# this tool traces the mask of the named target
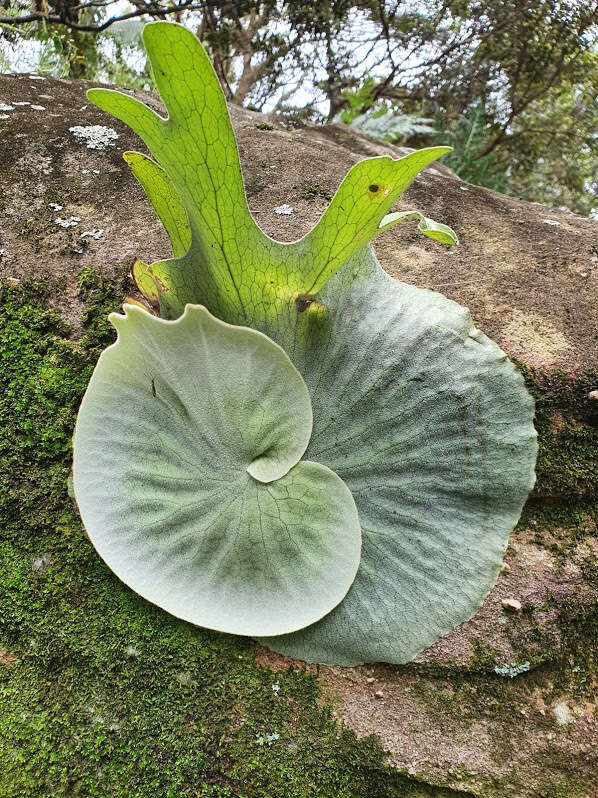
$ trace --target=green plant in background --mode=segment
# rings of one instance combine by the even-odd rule
[[[444,114],[437,114],[437,130],[436,141],[452,146],[452,151],[444,162],[458,174],[463,180],[501,192],[505,189],[509,176],[508,170],[498,162],[493,152],[480,156],[480,152],[489,139],[489,129],[486,122],[486,114],[483,101],[478,101],[467,113],[448,124]]]
[[[399,144],[408,137],[419,134],[435,133],[434,120],[411,114],[402,113],[388,101],[377,101],[373,93],[375,82],[370,78],[364,81],[363,85],[356,90],[343,92],[343,96],[349,105],[338,116],[335,121],[339,121],[351,126],[377,139],[391,143]]]
[[[144,41],[169,117],[163,118],[127,94],[96,88],[89,99],[129,124],[144,139],[156,161],[134,152],[125,155],[169,233],[175,257],[149,265],[136,262],[133,273],[139,288],[163,319],[134,307],[111,317],[120,337],[100,358],[81,408],[75,434],[74,484],[84,523],[98,551],[122,579],[161,607],[202,625],[255,635],[271,648],[305,660],[342,664],[375,661],[404,662],[475,612],[495,582],[508,539],[532,484],[536,449],[532,401],[519,374],[496,345],[474,327],[468,311],[438,294],[395,282],[378,266],[369,241],[410,214],[418,217],[423,234],[447,244],[456,243],[454,232],[414,211],[388,212],[423,167],[449,151],[444,146],[417,151],[402,159],[372,158],[358,163],[348,174],[317,225],[303,238],[288,245],[271,240],[257,227],[247,207],[234,136],[223,96],[207,55],[192,33],[177,25],[157,22],[144,28]]]
[[[413,135],[429,133],[434,133],[435,129],[432,124],[433,120],[412,115],[395,113],[390,109],[384,107],[368,111],[354,118],[349,125],[377,139],[391,143],[399,144],[407,138]]]

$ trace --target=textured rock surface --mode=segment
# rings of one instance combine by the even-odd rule
[[[524,359],[528,364],[574,372],[598,366],[597,327],[598,256],[597,223],[539,205],[532,205],[460,182],[441,164],[428,168],[401,199],[401,208],[415,207],[458,230],[461,246],[451,250],[435,245],[416,233],[414,220],[383,234],[375,246],[379,259],[390,274],[407,282],[438,290],[469,308],[483,330],[511,355]],[[21,77],[3,76],[0,86],[4,103],[15,97],[33,104],[44,103],[44,112],[19,105],[1,122],[0,165],[11,172],[10,191],[5,183],[2,273],[17,277],[50,269],[61,274],[79,271],[82,263],[114,271],[138,257],[150,261],[168,253],[166,241],[135,181],[128,175],[121,158],[122,151],[144,146],[124,125],[98,110],[85,98],[85,85],[56,80],[30,81]],[[232,112],[251,210],[266,233],[282,240],[295,240],[311,228],[351,165],[363,157],[386,154],[396,155],[401,152],[340,126],[287,129],[275,122],[272,130],[264,129],[261,115],[234,108]],[[102,151],[90,149],[68,129],[78,125],[103,125],[115,129],[120,136]],[[73,215],[83,219],[77,227],[62,229],[53,220]],[[100,240],[88,239],[80,255],[81,232],[104,229]],[[276,214],[274,209],[286,203],[292,206],[293,214]],[[53,212],[50,201],[63,205],[62,211]],[[35,257],[43,246],[44,262]],[[158,109],[157,99],[144,97]]]
[[[597,403],[587,396],[598,387],[598,224],[571,214],[509,198],[462,182],[440,164],[426,170],[401,199],[399,209],[413,207],[455,228],[461,245],[451,251],[422,238],[410,221],[384,234],[374,244],[380,262],[393,277],[440,292],[469,307],[479,327],[522,364],[537,403],[540,450],[537,486],[507,553],[508,566],[478,614],[404,667],[320,668],[319,679],[336,697],[337,715],[360,735],[376,734],[390,753],[390,763],[423,781],[482,796],[594,796],[598,729],[594,717],[596,606]],[[15,107],[0,124],[0,276],[9,280],[63,278],[49,299],[79,334],[84,303],[77,286],[77,274],[92,266],[111,278],[122,274],[136,256],[148,262],[168,254],[168,243],[143,194],[122,160],[122,150],[143,148],[131,132],[85,100],[85,83],[0,76],[0,101],[32,103]],[[400,152],[340,126],[292,128],[288,121],[271,120],[243,109],[232,110],[251,210],[266,233],[287,241],[304,234],[316,221],[349,167],[362,157]],[[90,149],[68,129],[78,125],[104,125],[117,131],[119,137],[103,150]],[[287,668],[290,662],[258,648],[258,657],[273,668]],[[521,601],[521,612],[504,612],[503,599]],[[274,212],[283,203],[294,208],[289,215]],[[81,219],[67,228],[55,221]]]

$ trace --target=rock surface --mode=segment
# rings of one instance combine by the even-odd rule
[[[424,172],[400,200],[400,209],[414,207],[457,230],[461,246],[448,251],[417,234],[413,220],[380,236],[375,245],[379,259],[392,277],[435,290],[468,307],[481,328],[511,355],[525,360],[529,365],[560,369],[573,373],[597,367],[598,223],[539,205],[532,205],[462,182],[439,163]],[[15,107],[1,123],[0,166],[10,177],[10,191],[5,183],[2,274],[15,277],[50,271],[71,274],[85,264],[115,271],[136,257],[151,261],[168,253],[168,245],[143,194],[121,160],[123,150],[144,148],[139,139],[124,125],[95,108],[85,97],[86,84],[50,79],[36,82],[20,76],[3,76],[0,83],[0,96],[7,105],[15,97],[32,105]],[[271,131],[258,113],[233,107],[232,113],[251,210],[266,233],[281,240],[295,240],[311,228],[352,164],[365,157],[402,153],[343,126],[287,128],[273,122]],[[99,124],[116,130],[120,138],[108,141],[104,150],[90,149],[69,128]],[[81,217],[79,225],[65,229],[55,224],[57,218]],[[84,231],[104,230],[98,242],[79,238]],[[294,209],[291,214],[276,214],[275,209],[287,203]],[[157,99],[146,95],[145,100],[160,109]],[[52,202],[63,206],[59,212],[49,207]],[[37,256],[43,247],[43,264]]]
[[[598,387],[598,223],[562,211],[523,202],[465,183],[440,164],[426,169],[400,201],[399,209],[414,207],[456,229],[461,244],[450,251],[421,237],[410,221],[382,235],[374,244],[380,263],[395,278],[438,291],[469,307],[479,327],[522,365],[537,401],[541,451],[538,466],[538,484],[511,543],[499,581],[475,617],[443,638],[406,667],[317,668],[321,683],[336,696],[337,715],[360,735],[378,735],[394,766],[428,784],[438,784],[478,796],[594,796],[598,730],[592,702],[595,689],[597,519],[597,403],[590,398]],[[75,338],[81,327],[82,302],[76,276],[89,266],[112,278],[123,273],[137,257],[150,262],[169,254],[168,242],[143,193],[121,158],[123,150],[145,148],[132,132],[85,100],[86,83],[4,75],[0,80],[0,101],[13,107],[0,122],[0,276],[13,283],[28,278],[63,278],[49,300],[73,326]],[[298,238],[313,226],[350,166],[363,157],[401,152],[342,126],[299,126],[234,107],[232,111],[250,207],[265,233],[285,241]],[[71,127],[103,125],[117,132],[118,138],[97,136],[94,150]],[[259,660],[273,669],[302,666],[256,647]],[[520,602],[522,611],[505,612],[504,600]],[[158,109],[155,97],[136,93]],[[276,212],[287,205],[293,212]]]

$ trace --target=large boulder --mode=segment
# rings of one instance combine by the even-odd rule
[[[394,278],[438,291],[469,308],[478,326],[518,362],[536,399],[540,448],[537,484],[510,544],[499,581],[476,616],[437,642],[411,665],[310,669],[334,695],[337,716],[361,736],[375,734],[389,752],[390,764],[425,784],[438,784],[478,796],[593,796],[592,775],[598,732],[591,702],[595,685],[598,448],[598,385],[598,223],[569,212],[511,198],[465,183],[440,164],[426,168],[399,202],[398,209],[414,208],[453,227],[461,244],[450,250],[421,237],[410,220],[384,234],[373,244],[381,264]],[[96,109],[85,97],[86,83],[24,75],[0,76],[0,101],[11,108],[0,113],[0,276],[14,284],[25,279],[54,280],[48,301],[72,324],[72,338],[79,336],[84,302],[77,277],[83,270],[96,269],[108,278],[119,278],[136,257],[148,262],[170,254],[166,237],[142,191],[121,158],[124,150],[145,148],[128,128]],[[366,156],[404,153],[340,125],[321,127],[268,117],[235,107],[231,109],[250,207],[265,233],[284,241],[298,238],[312,227],[351,165]],[[259,661],[274,669],[303,666],[254,646]],[[90,142],[78,128],[104,125],[118,134],[113,137],[100,130]],[[156,97],[135,91],[139,97],[158,109]],[[281,204],[293,206],[289,215],[274,212]],[[502,604],[513,599],[511,612]]]

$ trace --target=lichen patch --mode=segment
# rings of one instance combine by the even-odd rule
[[[119,138],[119,134],[113,128],[102,125],[90,125],[86,126],[76,125],[69,128],[69,130],[76,138],[85,143],[88,149],[103,150],[114,145],[115,140]]]

